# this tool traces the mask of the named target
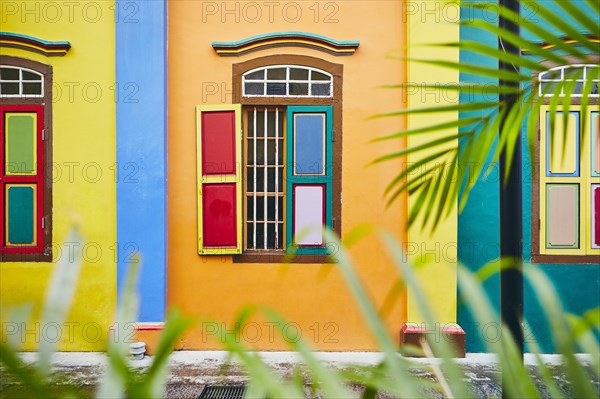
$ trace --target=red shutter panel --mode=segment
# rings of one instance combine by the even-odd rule
[[[198,200],[198,252],[203,255],[210,254],[220,255],[225,254],[240,254],[242,250],[242,222],[241,205],[242,193],[241,164],[241,105],[224,105],[220,106],[197,106],[197,178]]]

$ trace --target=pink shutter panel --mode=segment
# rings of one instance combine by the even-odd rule
[[[241,105],[224,105],[222,106],[197,106],[197,140],[198,234],[198,252],[202,255],[209,255],[238,254],[242,252],[241,185]]]

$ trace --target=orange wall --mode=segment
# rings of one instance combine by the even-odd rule
[[[199,322],[178,344],[180,349],[210,349],[223,348],[215,336],[207,333],[215,326],[201,320],[211,320],[217,323],[230,323],[244,304],[267,305],[275,309],[292,324],[287,330],[289,339],[294,339],[298,330],[311,345],[321,350],[374,350],[375,346],[353,299],[335,266],[307,264],[233,264],[229,256],[201,256],[197,254],[195,110],[195,105],[231,103],[231,64],[273,54],[302,54],[344,64],[342,214],[344,234],[362,223],[372,223],[393,230],[400,240],[405,240],[403,230],[406,220],[406,202],[399,202],[386,210],[382,195],[386,185],[400,169],[400,163],[366,167],[375,157],[401,148],[404,143],[368,144],[369,139],[399,130],[403,125],[401,119],[366,120],[370,115],[401,109],[403,105],[399,91],[379,89],[380,85],[402,82],[405,76],[404,65],[401,61],[386,59],[386,55],[402,46],[406,39],[400,1],[320,2],[318,16],[313,2],[278,2],[271,10],[258,1],[262,17],[256,22],[256,9],[245,8],[244,2],[207,2],[173,1],[169,3],[168,85],[169,89],[168,144],[168,270],[167,303],[197,317]],[[394,287],[396,272],[375,236],[371,234],[350,249],[359,272],[376,304],[383,310],[390,333],[396,336],[406,317],[405,296],[389,292]],[[360,40],[360,47],[353,56],[337,57],[315,50],[296,48],[271,49],[236,57],[218,57],[211,46],[211,41],[233,41],[259,34],[279,31],[305,31],[341,40]],[[241,335],[260,349],[287,349],[285,342],[271,338],[271,329],[262,319]],[[301,10],[301,17],[297,17],[295,5]],[[224,3],[230,13],[224,13]]]

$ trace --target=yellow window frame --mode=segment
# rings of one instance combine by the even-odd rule
[[[580,111],[580,122],[584,126],[580,126],[579,171],[579,176],[547,176],[546,167],[548,161],[546,152],[547,138],[546,131],[547,125],[546,114],[550,109],[550,105],[543,105],[540,110],[539,120],[540,126],[540,168],[539,172],[540,180],[539,189],[540,223],[539,250],[540,254],[553,255],[600,255],[600,249],[592,249],[592,207],[591,188],[592,184],[600,184],[600,177],[592,177],[592,168],[591,147],[592,141],[591,112],[598,111],[598,105],[591,105],[587,107],[587,116],[584,121],[580,105],[570,105],[569,112]],[[546,248],[546,188],[547,184],[579,184],[579,248]],[[554,134],[562,134],[562,132],[554,132]],[[562,112],[562,109],[557,109],[557,112]],[[558,118],[563,116],[555,116]]]

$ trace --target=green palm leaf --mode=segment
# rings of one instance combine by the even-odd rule
[[[486,20],[474,18],[460,22],[461,29],[480,31],[482,35],[497,37],[500,43],[515,45],[528,55],[519,56],[507,53],[504,49],[469,40],[431,45],[438,48],[455,48],[478,55],[487,60],[486,64],[469,63],[440,59],[408,59],[409,62],[453,70],[485,82],[493,81],[488,85],[475,81],[450,84],[432,84],[400,83],[381,86],[386,89],[399,89],[414,92],[420,90],[454,91],[463,102],[434,106],[412,107],[402,110],[375,115],[374,118],[410,116],[425,114],[435,116],[450,112],[460,112],[460,119],[433,123],[416,126],[377,138],[372,141],[394,140],[415,135],[430,135],[430,139],[375,159],[373,164],[410,156],[416,167],[399,172],[384,190],[390,205],[405,191],[417,196],[414,203],[419,205],[409,211],[408,226],[419,219],[422,227],[430,221],[429,227],[434,231],[442,219],[449,216],[459,196],[459,211],[463,209],[478,178],[484,171],[486,162],[496,163],[503,151],[506,155],[505,184],[511,172],[509,168],[522,133],[526,135],[531,163],[535,169],[535,145],[538,138],[538,116],[544,104],[548,104],[549,126],[555,126],[556,117],[563,117],[563,131],[556,132],[550,129],[551,139],[558,133],[565,141],[569,132],[567,122],[572,98],[576,95],[583,111],[589,106],[591,89],[596,85],[597,70],[589,70],[584,81],[578,70],[566,68],[564,80],[541,86],[530,72],[543,73],[550,70],[548,64],[539,60],[567,66],[575,63],[592,64],[590,54],[599,54],[598,38],[585,32],[597,34],[600,30],[600,8],[595,0],[577,4],[570,2],[558,2],[560,8],[568,18],[558,14],[540,2],[528,2],[527,6],[534,10],[537,20],[531,21],[496,3],[491,8],[487,2],[459,1],[459,5],[465,10],[490,12],[519,25],[535,39],[527,39]],[[510,94],[517,99],[512,106],[500,101],[463,100],[475,96]],[[424,174],[433,172],[455,176],[454,182],[430,180]],[[445,165],[436,169],[427,167],[427,163],[439,162],[457,156],[457,166]],[[515,70],[502,70],[489,66],[489,59],[512,64]],[[519,86],[497,84],[501,82],[517,82]],[[434,216],[418,218],[419,212]],[[569,18],[576,21],[580,26],[572,24]],[[576,42],[566,42],[565,37]],[[566,156],[563,148],[561,159]],[[582,123],[586,123],[585,111]]]

